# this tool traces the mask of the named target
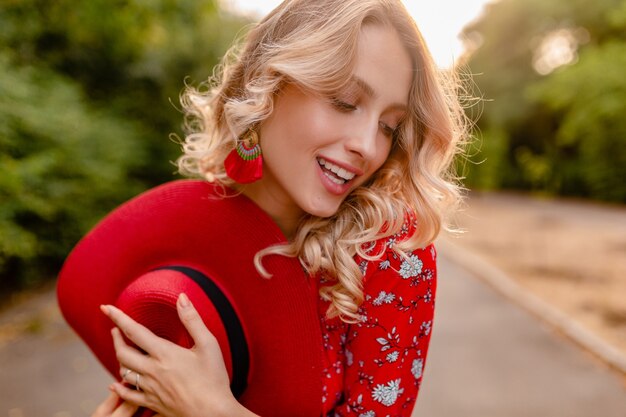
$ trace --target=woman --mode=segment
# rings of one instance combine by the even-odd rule
[[[299,258],[307,273],[318,281],[320,320],[324,337],[325,365],[322,415],[410,415],[420,386],[433,317],[436,269],[433,241],[445,223],[446,214],[459,201],[459,190],[448,170],[465,132],[462,111],[456,99],[454,86],[443,82],[413,21],[399,0],[286,0],[249,32],[242,52],[225,58],[221,73],[208,92],[188,88],[182,97],[189,131],[179,163],[180,171],[241,191],[271,217],[289,240],[289,244],[265,248],[254,257],[258,271],[264,273],[262,259],[270,253]],[[165,416],[256,415],[238,403],[228,389],[228,380],[219,347],[184,294],[178,300],[179,315],[197,344],[189,351],[158,338],[113,306],[103,306],[103,311],[120,328],[112,332],[123,379],[132,384],[141,382],[141,390],[133,390],[118,382],[110,386],[113,393],[96,411],[95,416],[131,416],[137,406],[146,406]],[[143,355],[123,341],[122,331],[143,350],[163,352],[159,358]]]

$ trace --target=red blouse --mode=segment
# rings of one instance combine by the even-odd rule
[[[359,310],[361,321],[355,324],[346,324],[337,318],[329,319],[324,317],[329,303],[320,299],[319,305],[326,362],[323,367],[323,416],[356,416],[363,417],[410,416],[420,387],[431,334],[436,286],[436,252],[433,245],[407,253],[408,260],[397,255],[392,249],[393,245],[413,233],[415,225],[408,223],[398,235],[377,241],[372,253],[377,253],[384,246],[386,251],[379,261],[356,259],[364,275],[364,301]],[[322,279],[320,285],[326,284]]]

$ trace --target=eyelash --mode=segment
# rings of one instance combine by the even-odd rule
[[[342,101],[338,99],[334,98],[333,100],[332,98],[332,103],[335,107],[341,111],[346,112],[348,112],[356,110],[356,106],[352,104]]]
[[[389,138],[394,139],[396,138],[398,130],[398,128],[394,129],[387,125],[381,122],[379,124],[381,127],[383,131]]]
[[[333,97],[332,103],[339,111],[344,112],[350,112],[356,110],[357,107],[354,105],[338,99]],[[381,121],[379,124],[385,135],[392,139],[396,138],[398,132],[398,128],[392,128]]]

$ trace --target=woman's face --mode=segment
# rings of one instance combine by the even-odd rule
[[[358,53],[351,83],[330,100],[304,91],[294,85],[287,85],[276,98],[274,110],[270,117],[263,122],[260,129],[260,142],[264,159],[263,178],[247,187],[244,192],[251,197],[279,223],[289,217],[299,219],[304,212],[321,217],[332,216],[349,193],[369,179],[384,163],[390,151],[394,132],[407,110],[408,94],[413,74],[411,61],[395,30],[381,25],[366,25],[359,38]]]

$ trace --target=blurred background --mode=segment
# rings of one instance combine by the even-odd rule
[[[406,1],[442,69],[457,68],[465,76],[467,93],[481,100],[468,101],[468,115],[475,121],[474,140],[456,165],[470,191],[466,212],[456,220],[466,235],[453,241],[458,246],[498,268],[525,291],[529,291],[581,325],[621,355],[626,353],[626,0],[482,0],[426,2]],[[182,135],[178,97],[185,82],[197,85],[206,79],[234,39],[243,36],[246,26],[280,2],[276,1],[118,0],[0,0],[0,315],[0,354],[7,363],[7,347],[25,335],[41,334],[50,311],[11,317],[12,312],[40,297],[49,297],[62,262],[77,240],[109,210],[143,190],[178,177],[173,162],[180,152],[175,139]],[[611,364],[612,371],[623,384],[624,373]]]
[[[112,207],[141,190],[172,179],[179,148],[167,135],[181,133],[182,114],[176,109],[184,80],[196,84],[206,79],[221,56],[253,15],[238,15],[232,2],[222,7],[216,2],[184,0],[126,1],[92,0],[88,2],[31,0],[2,0],[0,10],[0,265],[3,292],[24,288],[53,277],[68,250],[91,225]],[[471,190],[514,190],[622,203],[626,200],[626,2],[618,0],[525,0],[503,0],[489,4],[483,14],[460,33],[467,52],[454,61],[474,77],[471,92],[484,100],[469,110],[477,121],[476,139],[460,167]],[[434,15],[427,19],[444,21],[446,16]],[[447,59],[456,51],[437,52]],[[449,38],[457,35],[447,27]]]

